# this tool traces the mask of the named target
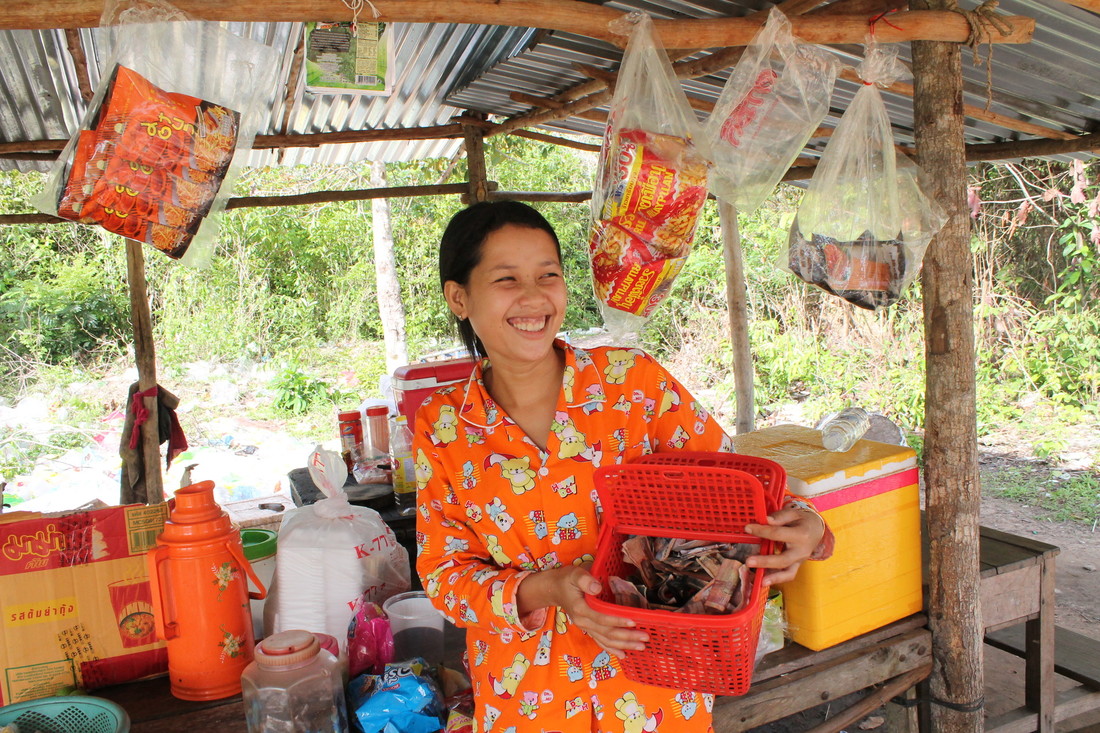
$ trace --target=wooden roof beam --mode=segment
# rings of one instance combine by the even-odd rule
[[[963,104],[963,112],[965,116],[989,122],[995,125],[1020,132],[1047,138],[1069,140],[1079,137],[1073,133],[1047,127],[988,111],[981,107]],[[884,89],[893,93],[910,98],[914,97],[914,86],[903,82],[895,82]],[[850,67],[844,67],[841,71],[840,78],[857,83],[863,83],[854,69]]]
[[[65,29],[66,45],[72,59],[77,79],[78,87],[81,97],[85,103],[90,102],[94,94],[88,72],[87,58],[83,48],[79,31],[75,29]]]
[[[522,27],[536,27],[579,34],[624,46],[626,38],[610,32],[607,24],[624,14],[617,9],[574,0],[451,0],[445,3],[434,0],[376,0],[378,22],[464,23]],[[175,0],[174,4],[183,14],[203,20],[258,22],[297,22],[315,20],[351,20],[352,12],[344,0],[231,0],[215,3],[206,0]],[[747,45],[763,24],[765,17],[731,17],[653,21],[665,48],[708,48]],[[52,4],[46,13],[40,0],[7,0],[4,13],[0,17],[0,29],[41,29],[98,27],[105,0],[71,0]],[[875,28],[878,39],[883,43],[919,40],[966,42],[970,36],[970,26],[961,13],[928,10],[900,12],[890,15],[890,23]],[[805,15],[792,19],[792,32],[807,42],[825,44],[862,42],[868,28],[866,15]],[[1018,16],[1003,16],[1008,32],[989,27],[991,43],[1028,43],[1034,30],[1034,19]]]

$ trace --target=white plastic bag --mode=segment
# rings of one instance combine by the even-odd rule
[[[791,228],[786,266],[798,277],[863,308],[874,309],[893,304],[916,275],[929,240],[946,220],[941,208],[921,190],[919,167],[895,150],[890,122],[877,85],[888,86],[908,71],[898,62],[896,46],[886,49],[869,40],[859,74],[864,81],[835,130],[810,183]]]
[[[627,28],[633,25],[616,85],[593,191],[589,248],[595,294],[607,329],[618,341],[637,331],[668,293],[689,254],[699,214],[706,197],[706,164],[692,142],[698,137],[698,123],[647,14],[633,13],[617,23]]]
[[[261,107],[274,91],[277,54],[273,47],[234,35],[217,23],[185,20],[186,16],[161,0],[127,0],[106,3],[104,22],[122,24],[98,31],[113,41],[99,84],[78,128],[49,173],[44,192],[32,202],[40,211],[83,223],[97,225],[125,237],[150,244],[172,258],[199,268],[209,263],[223,211],[242,159],[250,148],[261,118]]]
[[[280,527],[273,589],[265,607],[274,609],[264,623],[267,634],[295,628],[327,633],[337,638],[342,648],[346,648],[348,625],[352,618],[355,601],[360,598],[380,604],[391,596],[410,589],[411,578],[408,554],[376,510],[349,504],[342,487],[347,475],[346,465],[340,453],[325,450],[318,446],[309,460],[310,476],[326,498],[286,512]]]
[[[710,172],[710,190],[717,197],[735,206],[739,213],[750,214],[767,198],[803,148],[828,111],[838,65],[833,55],[818,47],[798,41],[791,33],[791,25],[785,14],[773,6],[765,24],[751,42],[730,76],[705,126],[703,137],[712,166]]]

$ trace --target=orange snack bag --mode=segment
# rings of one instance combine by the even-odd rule
[[[95,132],[88,130],[80,130],[72,163],[58,202],[58,216],[72,220],[79,220],[83,206],[94,185],[94,178],[90,178],[97,170],[93,167],[89,167],[89,163],[95,150]]]
[[[595,291],[602,303],[633,315],[647,317],[661,301],[685,262],[701,208],[707,197],[705,163],[690,153],[686,139],[635,129],[626,129],[611,138],[607,159],[616,163],[604,169],[603,187],[610,192],[604,202],[601,216],[593,222],[589,244]]]

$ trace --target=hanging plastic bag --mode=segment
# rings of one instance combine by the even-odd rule
[[[928,242],[946,220],[941,208],[921,190],[919,167],[895,151],[890,121],[877,85],[888,86],[908,72],[897,59],[897,47],[881,48],[869,39],[859,73],[865,84],[857,91],[826,148],[790,230],[787,267],[800,278],[861,307],[873,310],[893,304],[918,272]]]
[[[655,32],[649,15],[633,13],[616,22],[624,30],[632,27],[616,86],[593,190],[589,249],[595,293],[608,331],[620,337],[637,331],[668,293],[688,256],[701,208],[706,199],[706,164],[692,143],[698,136],[698,123]]]
[[[274,92],[277,55],[272,47],[237,36],[215,23],[189,20],[170,4],[156,0],[108,2],[102,20],[116,24],[99,32],[113,41],[100,82],[79,126],[50,172],[43,193],[32,202],[41,211],[86,224],[97,225],[122,236],[149,244],[168,256],[198,268],[209,264],[221,217],[242,159],[250,149],[261,117],[260,108]]]
[[[705,126],[703,137],[712,166],[710,172],[710,190],[717,197],[735,206],[740,213],[750,214],[767,198],[803,148],[828,111],[838,65],[833,55],[818,47],[798,41],[791,33],[791,25],[784,13],[773,7],[766,23],[753,39],[731,74]]]
[[[290,629],[302,629],[330,634],[338,639],[342,650],[347,650],[348,630],[357,601],[379,603],[411,587],[411,575],[408,553],[376,510],[350,504],[342,487],[347,475],[346,465],[340,453],[325,450],[318,446],[311,456],[308,467],[311,478],[325,497],[313,504],[294,508],[285,513],[280,527],[274,586],[265,606],[265,631],[270,634]],[[266,614],[267,608],[274,608],[269,619]]]

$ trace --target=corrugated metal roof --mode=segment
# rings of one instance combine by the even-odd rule
[[[396,45],[397,77],[393,93],[387,96],[307,92],[301,84],[292,106],[287,133],[305,133],[443,125],[467,108],[501,119],[529,111],[532,106],[512,99],[512,92],[550,98],[586,80],[576,62],[614,71],[621,60],[621,50],[607,43],[571,33],[476,25],[398,23],[391,26]],[[1077,134],[1100,131],[1100,76],[1094,72],[1094,60],[1100,56],[1100,15],[1054,0],[1002,0],[999,12],[1035,18],[1037,30],[1030,45],[995,45],[992,55],[992,112]],[[67,138],[76,128],[85,107],[77,92],[76,72],[62,30],[0,32],[0,142]],[[249,162],[254,165],[334,164],[363,160],[406,161],[421,158],[454,156],[460,149],[460,139],[328,145],[275,151],[252,151]],[[276,85],[270,90],[260,134],[284,133],[285,88],[302,25],[290,23],[227,23],[231,31],[276,48],[280,59]],[[765,6],[761,3],[724,0],[677,0],[617,2],[607,4],[620,10],[646,9],[658,18],[744,16]],[[965,102],[980,109],[986,105],[986,69],[964,51]],[[884,97],[900,144],[912,144],[912,103],[908,97],[886,93]],[[993,142],[1034,137],[990,122],[967,118],[967,143]],[[98,81],[105,42],[102,29],[81,29],[79,33],[93,85]],[[695,99],[715,101],[728,75],[727,71],[684,82],[685,90]],[[576,117],[543,125],[549,131],[602,135],[602,123]],[[858,86],[838,79],[827,124],[836,124]],[[0,160],[0,169],[47,170],[48,162]],[[863,50],[858,45],[833,48],[846,64],[857,65]],[[813,141],[808,154],[824,147],[826,141]],[[908,60],[909,44],[901,44],[901,57]],[[983,62],[990,50],[985,45],[978,51]]]

